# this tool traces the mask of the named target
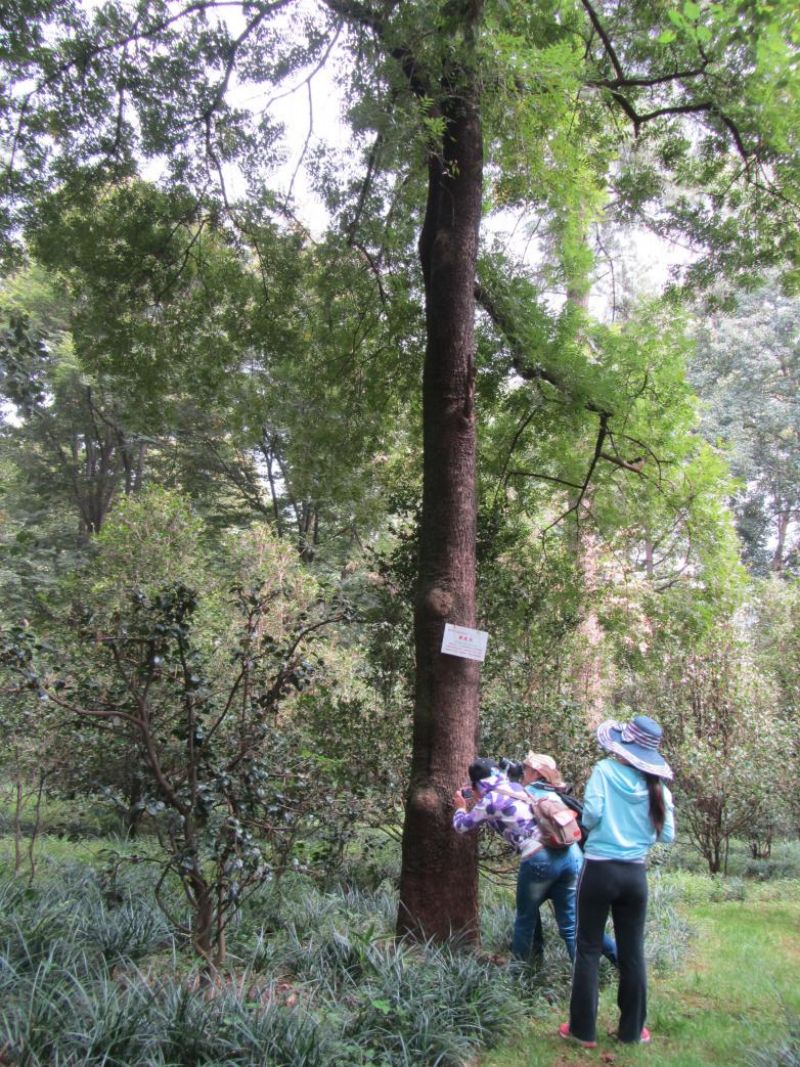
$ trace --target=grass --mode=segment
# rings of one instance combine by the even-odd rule
[[[676,883],[692,890],[689,904],[682,905],[697,933],[680,968],[650,977],[648,1023],[653,1035],[652,1045],[624,1049],[604,1035],[616,1025],[615,987],[612,982],[602,993],[598,1020],[599,1050],[583,1050],[565,1043],[556,1033],[558,1024],[566,1018],[564,1001],[552,1007],[545,1017],[533,1021],[510,1041],[480,1061],[483,1067],[571,1067],[592,1062],[611,1063],[623,1067],[647,1062],[662,1067],[708,1067],[712,1065],[749,1065],[761,1054],[761,1063],[783,1064],[775,1051],[800,1013],[800,985],[796,982],[800,956],[800,887],[795,881],[747,885],[744,899],[722,899],[724,883],[701,876],[677,876]]]
[[[106,801],[87,799],[81,802],[44,795],[41,800],[38,818],[40,832],[54,838],[66,839],[76,842],[119,832],[122,825],[117,814]],[[16,803],[13,788],[0,785],[0,835],[7,835],[11,841]],[[21,819],[23,836],[29,836],[36,822],[36,802],[33,794],[27,793],[22,804]]]

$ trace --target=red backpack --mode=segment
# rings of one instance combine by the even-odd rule
[[[548,849],[566,849],[574,843],[582,844],[584,833],[579,821],[582,808],[579,801],[571,800],[575,807],[570,806],[554,786],[536,784],[545,789],[549,792],[546,797],[534,798],[524,787],[518,786],[512,790],[497,785],[494,790],[517,800],[525,800],[538,827],[542,844]]]
[[[566,849],[574,843],[581,843],[582,832],[578,822],[578,814],[554,791],[551,795],[541,798],[529,798],[531,811],[539,829],[542,842],[547,848],[558,849]]]

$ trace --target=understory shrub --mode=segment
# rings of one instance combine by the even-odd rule
[[[42,959],[57,959],[73,966],[78,956],[89,963],[100,958],[111,968],[120,961],[137,961],[164,949],[172,949],[174,941],[168,922],[155,904],[149,886],[145,887],[146,875],[138,878],[131,874],[125,882],[111,885],[93,869],[68,865],[50,871],[32,886],[13,878],[0,879],[0,950],[5,961],[30,969],[36,967]]]
[[[741,874],[746,878],[763,882],[777,880],[800,879],[800,841],[782,841],[773,848],[771,856],[766,859],[755,859],[749,857],[743,860]]]
[[[121,823],[118,814],[105,803],[87,800],[79,805],[45,795],[37,817],[34,798],[27,798],[19,817],[19,830],[24,838],[29,838],[35,830],[38,834],[68,839],[72,841],[106,837],[120,831]],[[0,786],[0,836],[11,836],[15,829],[15,798],[11,789]]]
[[[725,869],[717,878],[740,878],[757,881],[800,879],[800,841],[781,838],[773,844],[770,857],[766,859],[753,859],[748,841],[733,838],[729,844]],[[664,866],[672,871],[691,872],[708,875],[708,865],[694,846],[684,839],[679,838],[678,842],[667,850],[663,859]]]

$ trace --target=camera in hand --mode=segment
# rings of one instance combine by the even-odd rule
[[[474,788],[480,782],[498,773],[503,774],[510,782],[520,782],[523,776],[523,767],[521,763],[504,757],[498,760],[482,757],[475,760],[469,767],[468,771],[471,782]]]
[[[515,761],[505,757],[501,757],[498,762],[499,769],[504,772],[506,776],[510,781],[517,782],[521,781],[523,774],[523,766],[521,762]]]

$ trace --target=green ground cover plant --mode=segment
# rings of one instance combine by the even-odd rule
[[[186,944],[176,937],[152,899],[145,867],[120,867],[114,877],[87,864],[44,862],[34,885],[6,874],[0,881],[0,994],[4,1007],[0,1029],[0,1047],[5,1062],[33,1065],[148,1064],[262,1064],[310,1067],[332,1063],[402,1065],[467,1062],[479,1048],[494,1045],[526,1013],[531,992],[513,970],[460,947],[396,943],[392,937],[396,898],[385,890],[319,892],[308,879],[299,877],[266,887],[241,916],[231,939],[231,969],[210,984],[203,982]]]
[[[481,1067],[564,1067],[589,1061],[589,1052],[565,1047],[554,1033],[564,1014],[570,979],[570,964],[551,916],[545,913],[545,963],[536,970],[507,960],[514,901],[507,878],[486,879],[482,903],[483,946],[418,944],[394,940],[396,866],[385,844],[386,877],[379,879],[375,860],[351,852],[339,876],[320,884],[301,872],[267,884],[241,910],[231,928],[228,968],[209,983],[193,957],[188,941],[155,905],[147,864],[133,861],[146,842],[72,842],[44,836],[36,880],[13,876],[11,841],[0,841],[0,1055],[4,1062],[35,1067],[239,1065],[274,1067],[453,1067],[480,1062]],[[800,998],[794,989],[794,960],[799,949],[800,885],[795,879],[713,878],[701,872],[674,869],[672,859],[653,868],[647,945],[652,977],[650,1020],[661,1065],[743,1064],[796,1066]],[[605,1029],[613,1023],[614,974],[604,963],[601,1014]],[[645,1058],[645,1049],[620,1050],[604,1038],[601,1053],[622,1066]],[[176,881],[170,903],[180,919],[181,893]],[[782,868],[792,869],[794,850],[776,855]]]
[[[230,933],[230,967],[211,984],[205,983],[187,944],[155,904],[146,863],[119,863],[125,852],[130,862],[143,843],[106,842],[104,851],[44,836],[41,862],[35,882],[11,875],[9,848],[0,882],[0,994],[4,1007],[0,1029],[0,1048],[7,1063],[31,1065],[123,1065],[256,1064],[313,1067],[333,1063],[411,1067],[465,1064],[562,1000],[569,984],[569,962],[549,916],[545,965],[537,971],[507,962],[513,909],[507,885],[489,885],[483,900],[484,943],[480,951],[457,943],[441,946],[394,940],[396,897],[391,877],[363,888],[355,884],[360,871],[372,883],[376,872],[352,855],[339,885],[321,888],[299,873],[265,886],[241,911]],[[687,934],[665,891],[653,911],[653,943],[676,946]],[[180,918],[180,890],[176,883],[171,904]]]
[[[795,1012],[786,1012],[786,1018],[787,1030],[786,1037],[777,1044],[762,1050],[753,1050],[748,1059],[748,1067],[798,1067],[800,1063],[800,1016]]]

